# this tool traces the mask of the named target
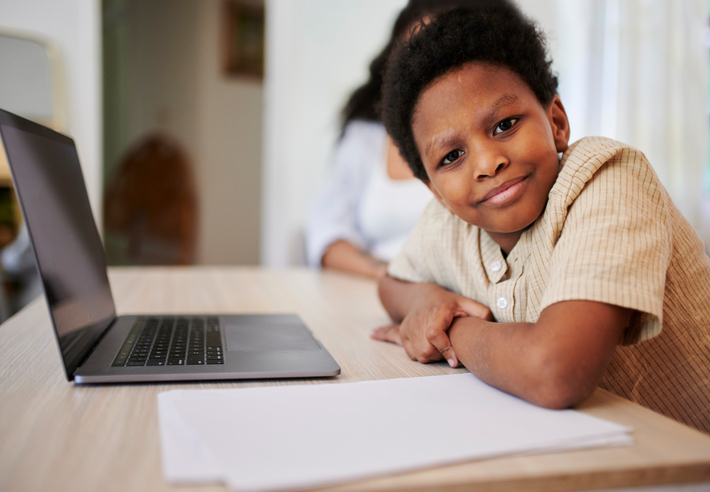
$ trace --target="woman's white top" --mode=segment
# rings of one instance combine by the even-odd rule
[[[387,135],[383,125],[375,122],[355,121],[347,125],[343,136],[335,149],[333,173],[314,201],[307,220],[306,231],[307,258],[311,266],[320,267],[322,257],[329,245],[338,240],[345,240],[370,253],[377,258],[389,262],[398,254],[418,220],[424,208],[433,196],[426,186],[416,178],[400,180],[391,179],[387,172]]]

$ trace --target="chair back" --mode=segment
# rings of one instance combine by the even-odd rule
[[[188,157],[176,140],[163,134],[152,134],[141,140],[129,150],[106,186],[104,208],[105,243],[109,262],[113,264],[152,265],[185,265],[193,263],[195,254],[196,208],[194,185]]]

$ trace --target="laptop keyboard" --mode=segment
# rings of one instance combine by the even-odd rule
[[[112,365],[113,367],[189,365],[208,365],[224,363],[221,333],[218,317],[149,317],[136,320]]]

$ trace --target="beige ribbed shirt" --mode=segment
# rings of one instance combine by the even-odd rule
[[[389,266],[388,272],[393,277],[412,282],[433,282],[489,306],[498,322],[536,322],[545,307],[564,300],[593,300],[633,309],[636,313],[601,382],[601,387],[710,434],[710,261],[698,236],[673,203],[643,154],[632,147],[605,138],[585,138],[572,145],[562,157],[560,173],[549,195],[545,213],[526,231],[506,258],[486,232],[461,220],[434,199],[427,207],[403,251]]]

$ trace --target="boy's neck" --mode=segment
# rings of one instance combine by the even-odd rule
[[[510,252],[515,246],[519,240],[524,230],[511,233],[498,233],[486,231],[489,236],[500,246],[503,256],[507,257]]]
[[[501,233],[486,231],[490,238],[500,246],[503,255],[506,259],[508,255],[516,245],[523,233],[532,227],[544,214],[546,208],[546,204],[541,213],[536,220],[531,223],[530,225],[521,230],[509,233]]]

